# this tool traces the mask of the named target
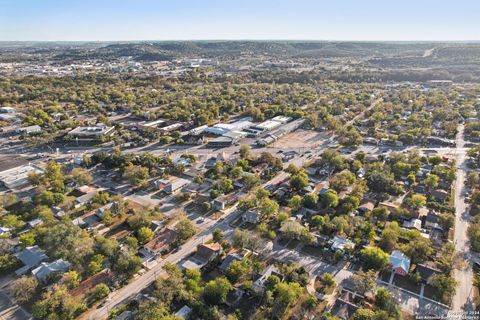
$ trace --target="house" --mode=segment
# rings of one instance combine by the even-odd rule
[[[344,238],[340,236],[336,235],[331,241],[331,243],[330,247],[332,251],[336,251],[338,250],[344,252],[349,248],[352,249],[354,249],[355,245],[352,241]]]
[[[434,198],[434,200],[442,203],[446,200],[448,196],[448,192],[444,190],[438,189],[433,191],[432,191],[430,195],[433,200]]]
[[[212,243],[208,244],[200,244],[197,248],[197,250],[195,254],[181,264],[181,268],[185,270],[188,269],[200,269],[207,265],[209,262],[213,261],[216,257],[220,255],[222,251],[222,246],[218,243]]]
[[[193,256],[197,259],[203,261],[207,263],[213,261],[216,257],[220,255],[222,251],[222,247],[219,243],[215,242],[216,243],[200,244],[197,248],[197,250],[195,255]]]
[[[379,204],[379,208],[386,208],[390,214],[393,211],[397,210],[399,208],[400,204],[391,202],[380,202]]]
[[[15,255],[17,259],[18,259],[25,265],[16,271],[16,275],[22,275],[26,273],[37,266],[42,262],[48,259],[48,257],[43,250],[36,246],[27,247]]]
[[[241,261],[242,259],[243,258],[236,254],[228,254],[222,262],[219,267],[219,270],[223,273],[225,273],[229,266],[235,261]]]
[[[178,235],[176,231],[167,227],[166,229],[143,246],[140,253],[148,258],[157,256],[166,252],[170,249],[170,245],[174,243],[177,239]]]
[[[76,197],[75,201],[76,203],[75,207],[77,208],[91,201],[98,191],[98,189],[92,186],[85,185],[75,189],[68,195],[72,196]]]
[[[238,305],[245,292],[244,290],[234,287],[233,289],[228,292],[225,304],[229,307],[234,307]]]
[[[414,229],[421,230],[421,226],[422,222],[420,219],[416,219],[414,218],[410,220],[405,220],[403,223],[403,227],[404,227],[408,229]]]
[[[38,267],[33,270],[32,269],[32,273],[37,279],[38,280],[43,283],[47,282],[49,276],[55,273],[62,273],[67,272],[71,265],[69,262],[62,259],[58,259],[58,260],[48,263],[42,262]]]
[[[27,222],[26,223],[27,227],[30,229],[32,229],[43,224],[43,222],[40,218],[36,218],[36,219],[31,220]]]
[[[268,265],[270,266],[266,267],[256,280],[254,281],[252,285],[252,289],[255,293],[259,294],[263,293],[264,289],[265,283],[270,276],[275,275],[282,279],[283,277],[279,272],[277,268],[273,265]]]
[[[410,267],[411,262],[409,258],[400,251],[398,250],[394,250],[390,256],[390,264],[394,273],[404,276],[408,274]]]
[[[242,221],[245,222],[249,223],[256,224],[260,221],[261,215],[257,208],[253,208],[248,210],[242,214]]]
[[[351,319],[351,318],[356,311],[357,311],[359,307],[353,303],[348,301],[341,298],[337,298],[330,311],[331,315],[339,319],[346,320]]]
[[[232,205],[233,204],[237,201],[238,197],[238,195],[234,193],[230,193],[230,194],[220,196],[213,200],[213,208],[216,210],[223,210],[228,206]]]
[[[0,227],[0,236],[2,236],[10,234],[11,229],[6,227]]]
[[[432,276],[438,274],[443,273],[438,269],[431,265],[432,264],[418,264],[415,269],[415,272],[419,274],[421,278],[423,283],[425,284],[429,283]]]
[[[357,210],[359,211],[359,213],[365,214],[365,213],[373,210],[375,206],[374,203],[369,201],[370,202],[366,202],[360,205]]]
[[[188,134],[182,137],[184,144],[189,145],[201,145],[205,143],[205,141],[203,135]]]
[[[182,178],[178,178],[174,180],[173,180],[168,184],[164,186],[163,190],[168,193],[171,194],[173,194],[179,191],[185,186],[190,183],[190,181]]]
[[[424,224],[425,229],[432,230],[434,229],[439,230],[443,230],[443,229],[439,223],[440,217],[435,212],[431,211],[429,211],[425,218],[425,226]]]
[[[192,311],[192,309],[186,305],[185,305],[175,313],[175,317],[177,317],[181,319],[187,319],[190,314]]]

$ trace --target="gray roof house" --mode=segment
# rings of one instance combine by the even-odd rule
[[[30,270],[39,265],[43,261],[48,259],[48,257],[43,250],[37,246],[28,247],[21,251],[16,254],[17,259],[19,259],[25,265],[16,271],[16,275],[22,275],[26,273]]]
[[[260,216],[261,218],[260,211],[259,213],[258,209],[252,208],[254,209],[250,209],[244,213],[243,212],[242,219],[245,223],[246,222],[254,224],[258,223],[260,220]]]
[[[40,266],[31,271],[33,272],[32,273],[40,282],[45,283],[47,280],[49,275],[50,275],[54,273],[63,273],[67,271],[70,267],[72,265],[67,261],[60,259],[57,260],[49,263],[44,263],[46,262],[41,263]]]

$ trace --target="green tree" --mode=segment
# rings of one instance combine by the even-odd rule
[[[138,231],[137,238],[140,244],[144,244],[153,239],[154,235],[154,232],[148,227],[141,227]]]
[[[104,298],[109,295],[110,291],[109,287],[104,283],[100,283],[96,285],[95,288],[94,294],[95,300],[99,300]]]
[[[389,262],[389,255],[379,248],[375,247],[367,247],[361,251],[362,261],[363,259],[363,265],[366,270],[374,269],[379,271],[384,269],[388,266]]]
[[[233,288],[232,284],[225,278],[217,278],[210,281],[205,285],[204,292],[204,297],[207,303],[218,305],[222,304],[226,302],[227,295]]]
[[[22,277],[16,279],[11,282],[10,286],[10,290],[11,294],[16,302],[20,304],[26,303],[32,299],[36,292],[38,285],[38,281],[33,277],[22,276]]]
[[[196,232],[195,226],[193,224],[188,218],[182,218],[175,226],[175,231],[177,232],[179,241],[183,242],[187,240],[193,236]]]

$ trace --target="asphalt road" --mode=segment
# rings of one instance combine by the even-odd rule
[[[464,258],[467,263],[463,269],[455,269],[453,273],[455,279],[458,283],[457,290],[452,302],[452,307],[453,311],[470,310],[474,310],[473,300],[473,269],[472,271],[473,258],[467,234],[470,218],[465,201],[465,179],[467,172],[466,157],[466,153],[463,147],[465,143],[463,134],[465,125],[461,124],[458,128],[458,132],[456,140],[456,150],[457,176],[455,184],[455,223],[454,242],[456,251]]]

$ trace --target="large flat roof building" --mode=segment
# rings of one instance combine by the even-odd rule
[[[32,172],[43,173],[43,169],[40,168],[32,164],[27,164],[16,167],[0,172],[0,182],[6,187],[10,189],[17,189],[25,186],[29,184],[28,176]]]
[[[114,126],[96,125],[98,126],[84,126],[78,127],[68,132],[68,135],[82,140],[98,140],[104,137],[111,136],[114,132]]]

